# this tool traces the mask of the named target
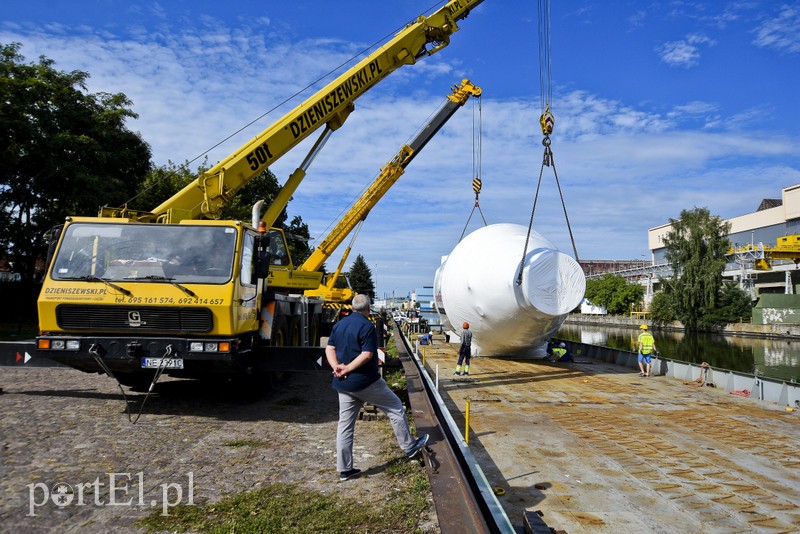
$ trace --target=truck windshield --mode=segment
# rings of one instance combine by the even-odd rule
[[[237,232],[235,227],[149,224],[76,222],[67,227],[59,248],[53,260],[52,278],[57,280],[101,278],[110,281],[144,281],[169,280],[180,283],[200,283],[219,284],[227,282],[231,278]]]

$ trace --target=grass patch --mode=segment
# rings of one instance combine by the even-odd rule
[[[425,508],[426,495],[430,488],[430,482],[426,474],[417,461],[410,461],[405,458],[397,458],[387,463],[387,473],[394,477],[404,479],[408,485],[409,495],[422,500],[417,504],[421,510]]]
[[[399,390],[407,388],[406,376],[403,369],[397,369],[393,370],[385,370],[384,374],[384,378],[388,385],[396,392]]]
[[[426,505],[424,492],[418,497],[408,489],[392,493],[379,507],[334,495],[321,494],[309,489],[287,484],[273,484],[259,489],[227,497],[220,502],[190,506],[183,503],[169,510],[170,516],[162,516],[160,510],[155,510],[137,523],[149,532],[163,531],[217,533],[244,532],[324,532],[328,533],[373,532],[411,532],[417,529],[417,519],[424,510]],[[398,463],[410,463],[401,459]]]
[[[385,352],[388,359],[394,359],[399,358],[399,353],[396,344],[397,343],[391,342],[385,347]]]

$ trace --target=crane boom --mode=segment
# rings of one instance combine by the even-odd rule
[[[408,145],[404,145],[400,150],[381,170],[378,176],[364,193],[346,213],[329,234],[316,248],[310,256],[298,269],[305,271],[318,271],[333,252],[342,242],[358,223],[366,218],[369,212],[400,177],[408,165],[457,110],[464,105],[470,96],[480,97],[481,89],[465,79],[454,87],[446,102]]]
[[[159,222],[175,223],[185,219],[218,218],[222,207],[239,189],[324,124],[333,131],[339,128],[353,109],[355,100],[395,70],[406,64],[414,64],[418,59],[435,53],[449,44],[450,35],[458,30],[457,22],[466,17],[471,9],[484,0],[452,0],[428,17],[422,16],[408,25],[391,39],[284,116],[249,142],[210,169],[152,211]],[[287,202],[290,195],[284,195],[282,202]],[[279,211],[283,206],[271,206]]]

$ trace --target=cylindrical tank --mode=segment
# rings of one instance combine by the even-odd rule
[[[557,250],[554,244],[535,231],[531,232],[524,261],[522,283],[517,285],[518,273],[528,228],[512,224],[495,224],[478,229],[460,241],[449,255],[442,258],[442,264],[436,271],[434,286],[436,307],[446,327],[460,335],[464,321],[469,323],[473,336],[473,354],[487,356],[516,355],[538,355],[542,349],[543,343],[557,331],[569,312],[579,305],[584,295],[586,283],[584,273],[575,259]]]

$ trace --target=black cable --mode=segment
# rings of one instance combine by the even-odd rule
[[[522,277],[526,254],[527,254],[527,248],[534,219],[535,211],[541,186],[543,171],[545,165],[543,160],[540,170],[538,182],[532,210],[527,233],[524,247],[522,257],[519,268],[518,276],[516,281],[517,285],[521,285],[522,281]],[[545,155],[549,149],[549,146],[546,146]]]

